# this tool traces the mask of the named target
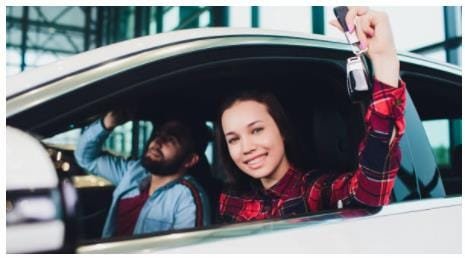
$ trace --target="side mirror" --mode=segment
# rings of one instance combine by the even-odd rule
[[[76,242],[76,217],[77,195],[72,183],[68,180],[59,180],[52,161],[40,142],[33,137],[15,128],[7,126],[6,131],[6,232],[6,253],[66,252],[74,252]]]

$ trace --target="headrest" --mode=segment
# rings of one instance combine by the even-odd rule
[[[363,126],[360,122],[361,114],[358,112],[359,119],[356,118],[353,113],[349,112],[342,113],[332,106],[321,106],[315,107],[313,115],[313,133],[314,149],[318,168],[327,170],[346,171],[350,171],[355,169],[358,163],[358,156],[357,156],[360,131]],[[353,121],[354,119],[359,121]]]

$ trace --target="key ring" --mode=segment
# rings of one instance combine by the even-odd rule
[[[368,45],[365,49],[361,49],[359,48],[358,49],[353,45],[355,44],[351,44],[352,51],[355,55],[359,56],[364,53],[368,51]],[[354,19],[354,24],[355,28],[359,26],[358,17],[357,15]],[[358,45],[359,46],[360,46],[360,41]],[[356,33],[356,30],[353,31]]]

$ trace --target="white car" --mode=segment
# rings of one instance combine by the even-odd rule
[[[345,63],[351,52],[347,43],[309,35],[254,29],[210,28],[179,31],[135,39],[99,48],[7,78],[6,114],[7,176],[6,246],[9,253],[53,252],[100,253],[136,253],[159,252],[190,253],[240,253],[244,252],[287,253],[461,253],[461,159],[460,154],[449,168],[441,168],[437,164],[422,122],[437,119],[461,119],[461,68],[452,65],[430,61],[412,54],[400,53],[402,79],[407,82],[408,96],[406,113],[407,129],[401,143],[402,157],[401,168],[393,191],[390,205],[380,208],[340,209],[285,218],[190,229],[103,240],[99,238],[114,187],[103,179],[89,176],[75,162],[72,154],[80,129],[112,108],[123,107],[137,110],[137,119],[120,131],[114,130],[114,139],[132,131],[132,140],[124,142],[125,148],[108,143],[108,150],[138,158],[151,127],[146,121],[155,121],[180,110],[213,126],[219,100],[230,92],[242,88],[266,88],[274,92],[283,104],[309,154],[306,166],[345,170],[357,163],[356,149],[363,130],[361,106],[350,102],[347,96]],[[215,180],[221,180],[221,169],[211,148],[206,153]],[[67,138],[66,145],[56,140]],[[216,187],[207,183],[206,188]]]

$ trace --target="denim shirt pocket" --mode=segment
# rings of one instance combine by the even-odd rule
[[[158,219],[148,218],[147,217],[144,221],[143,226],[143,233],[148,233],[164,231],[171,230],[173,227],[173,223],[170,221],[166,221]]]

